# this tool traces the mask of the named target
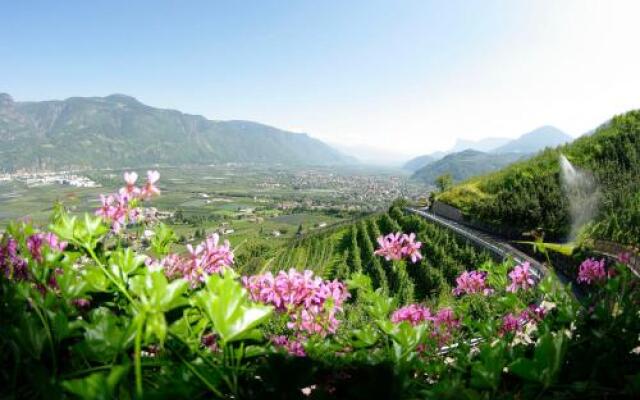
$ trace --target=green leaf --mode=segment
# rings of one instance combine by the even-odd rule
[[[167,331],[167,326],[165,317],[163,313],[152,313],[147,316],[145,326],[145,341],[151,341],[154,336],[162,343],[163,343],[166,337]]]
[[[474,363],[471,370],[471,385],[478,388],[484,389],[484,388],[496,390],[500,383],[503,369],[506,364],[505,355],[507,343],[503,341],[493,344],[485,344],[480,347],[480,353],[478,357],[478,362]]]
[[[114,398],[115,392],[115,388],[128,371],[129,366],[114,366],[109,373],[103,372],[95,372],[83,378],[64,381],[62,385],[67,391],[83,399],[108,400]]]
[[[122,349],[133,342],[133,337],[124,326],[123,321],[112,313],[109,309],[101,307],[92,311],[89,318],[90,322],[85,326],[84,337],[85,340],[78,345],[81,350],[84,350],[84,354],[92,359],[100,361],[109,361]]]
[[[156,227],[154,231],[154,235],[150,242],[152,251],[160,257],[165,255],[169,252],[171,244],[177,240],[177,237],[173,231],[164,223],[159,223]]]
[[[542,385],[546,388],[550,387],[555,381],[556,377],[562,366],[567,347],[567,338],[563,331],[554,333],[548,332],[541,336],[536,345],[533,359],[521,358],[517,360],[508,368],[515,374],[526,380],[536,382]]]
[[[96,292],[108,292],[110,283],[108,278],[105,276],[104,271],[100,268],[94,265],[89,264],[85,266],[83,273],[83,277],[88,286],[88,290]]]
[[[74,235],[74,227],[76,223],[76,217],[72,217],[65,213],[61,213],[59,217],[56,222],[50,225],[49,229],[54,233],[62,240],[72,242],[77,244],[77,241]]]
[[[194,300],[195,305],[200,308],[212,324],[214,329],[219,335],[223,344],[241,340],[252,339],[256,340],[261,338],[261,333],[256,328],[261,324],[265,322],[272,312],[271,307],[251,302],[248,297],[246,290],[235,280],[233,274],[227,270],[223,278],[217,274],[207,277],[205,288],[196,294]]]
[[[143,309],[148,312],[167,312],[188,302],[181,296],[188,290],[188,282],[182,279],[177,279],[168,284],[166,277],[162,271],[150,271],[146,270],[146,274],[142,275],[136,275],[129,280],[129,288],[134,297],[137,297],[141,304]]]
[[[126,277],[132,274],[143,264],[146,257],[143,255],[137,255],[131,248],[127,248],[124,250],[120,249],[112,253],[110,257],[109,262],[111,269],[115,276],[121,277],[125,281]]]
[[[182,295],[188,290],[188,283],[182,279],[178,279],[168,284],[167,279],[162,271],[150,271],[145,269],[146,274],[133,276],[129,281],[129,289],[138,304],[137,309],[141,311],[136,315],[137,320],[136,323],[144,324],[145,340],[150,342],[155,336],[162,344],[166,338],[167,330],[167,325],[164,313],[182,305],[187,304],[187,300]]]
[[[576,248],[575,244],[571,243],[550,243],[542,242],[520,241],[516,241],[516,243],[527,244],[532,245],[538,252],[544,253],[549,250],[559,253],[566,256],[571,256]]]

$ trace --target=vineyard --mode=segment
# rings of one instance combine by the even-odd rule
[[[389,212],[366,217],[350,224],[344,224],[330,230],[300,239],[281,249],[267,267],[274,271],[286,269],[292,266],[303,266],[328,279],[346,279],[354,273],[363,273],[371,277],[374,289],[381,288],[385,294],[396,296],[404,303],[438,298],[440,294],[450,292],[457,276],[471,266],[480,265],[490,260],[489,254],[475,248],[449,231],[425,220],[417,216],[404,214],[400,202],[390,208]],[[378,245],[377,240],[385,232],[414,232],[423,245],[423,258],[402,268],[393,268],[392,263],[374,255],[374,251]]]

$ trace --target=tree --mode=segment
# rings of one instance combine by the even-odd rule
[[[347,261],[349,267],[351,272],[362,272],[362,268],[361,253],[357,240],[357,228],[355,224],[352,224],[351,229],[349,233],[349,243],[350,243]]]
[[[453,182],[453,180],[451,174],[447,173],[437,177],[435,182],[440,192],[443,192],[447,190],[452,186]]]
[[[387,279],[386,274],[378,256],[374,256],[374,247],[367,228],[367,224],[365,220],[361,220],[358,224],[358,240],[361,244],[361,258],[365,273],[371,277],[374,288],[382,288],[386,293],[387,289]]]

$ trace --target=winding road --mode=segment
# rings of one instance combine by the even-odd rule
[[[514,247],[507,241],[503,239],[469,227],[443,217],[437,215],[424,209],[406,208],[406,211],[420,216],[452,231],[479,247],[483,248],[490,252],[496,260],[502,261],[510,257],[518,263],[529,262],[538,280],[542,279],[548,272],[548,268],[543,264]]]

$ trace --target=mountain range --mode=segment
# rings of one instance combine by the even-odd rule
[[[218,121],[173,110],[150,107],[129,96],[118,94],[102,97],[73,97],[65,100],[16,102],[8,94],[0,93],[0,171],[73,168],[131,167],[156,164],[169,165],[234,162],[241,163],[265,163],[293,165],[329,165],[353,163],[352,159],[319,140],[302,133],[294,133],[251,121]]]
[[[416,171],[412,176],[413,179],[419,180],[429,184],[434,184],[438,177],[445,174],[450,174],[454,182],[458,182],[477,175],[495,171],[500,169],[514,162],[528,158],[528,154],[516,153],[514,152],[510,153],[494,154],[468,149],[462,151],[450,154],[439,160],[434,161]]]
[[[486,138],[475,141],[462,139],[458,139],[452,148],[444,152],[439,151],[429,154],[416,157],[408,161],[403,165],[403,169],[411,172],[415,172],[424,167],[432,163],[441,159],[447,155],[460,152],[466,150],[473,150],[495,154],[499,157],[500,154],[510,153],[533,154],[547,147],[555,147],[561,144],[567,143],[573,140],[571,136],[552,126],[542,126],[515,139],[511,139],[495,137]],[[511,158],[507,155],[507,159]]]
[[[501,146],[500,146],[489,151],[496,153],[509,153],[511,152],[529,154],[527,153],[535,153],[547,147],[555,147],[569,142],[574,139],[569,135],[557,128],[552,126],[543,126],[524,134],[518,138],[510,141]]]
[[[516,161],[527,159],[546,147],[554,147],[571,141],[573,137],[552,126],[543,126],[512,140],[501,138],[488,138],[477,141],[458,140],[452,149],[444,153],[436,153],[417,157],[405,163],[403,169],[413,172],[412,178],[428,184],[433,184],[438,176],[449,173],[455,181],[460,181],[474,176],[492,172]]]
[[[484,152],[488,152],[493,150],[510,142],[511,140],[507,138],[493,137],[485,138],[476,141],[472,140],[458,139],[454,145],[449,151],[449,153],[453,153],[462,151],[470,149]]]

